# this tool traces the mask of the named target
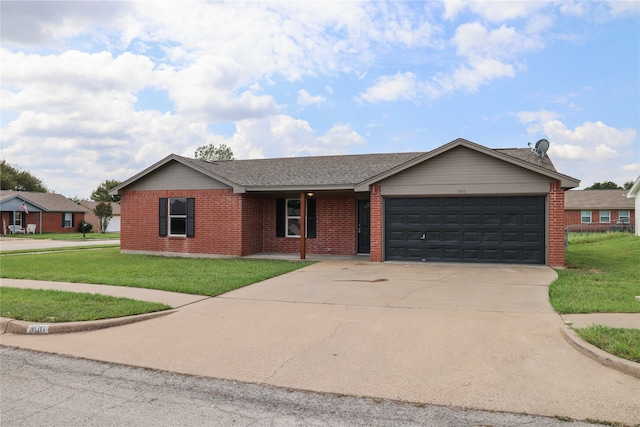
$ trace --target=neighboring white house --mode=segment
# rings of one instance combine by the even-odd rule
[[[635,198],[635,223],[636,225],[635,230],[635,234],[640,237],[640,176],[639,176],[627,194],[627,198]]]

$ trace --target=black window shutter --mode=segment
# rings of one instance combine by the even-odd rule
[[[307,216],[307,223],[306,221],[307,228],[306,232],[307,238],[316,238],[316,199],[307,199],[307,206],[306,210]]]
[[[187,237],[195,237],[195,198],[187,198],[187,224],[186,233]]]
[[[276,199],[276,237],[285,237],[285,233],[286,225],[285,223],[286,219],[285,213],[286,205],[286,199]]]
[[[64,229],[65,225],[65,214],[63,211],[62,216],[62,226]]]
[[[159,201],[159,236],[163,237],[167,235],[167,198],[160,198]]]
[[[71,215],[71,227],[75,226],[74,225],[75,215],[73,212]]]

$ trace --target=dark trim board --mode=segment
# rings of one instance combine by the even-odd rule
[[[421,198],[385,198],[385,261],[455,262],[533,264],[545,264],[545,196],[528,197],[443,197]]]

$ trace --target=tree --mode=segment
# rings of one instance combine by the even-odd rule
[[[0,161],[0,189],[5,190],[25,191],[44,192],[49,192],[40,179],[28,172],[9,165],[4,159]]]
[[[195,154],[195,158],[199,160],[207,161],[211,162],[218,161],[231,160],[235,160],[234,155],[230,147],[226,146],[225,144],[221,144],[217,147],[213,144],[208,144],[210,145],[201,146],[196,149]]]
[[[634,182],[632,181],[628,181],[623,184],[623,188],[627,190],[631,189],[633,186]]]
[[[92,201],[103,202],[113,202],[118,203],[120,200],[120,196],[116,195],[112,196],[109,193],[109,191],[122,183],[116,180],[106,180],[98,186],[96,190],[93,191],[90,197]]]
[[[104,202],[102,201],[94,208],[93,213],[99,218],[99,227],[101,233],[105,233],[111,218],[113,217],[112,207],[110,202]]]
[[[587,190],[599,190],[618,189],[623,189],[615,183],[611,181],[604,181],[606,182],[601,182],[595,183],[591,186],[584,189]]]

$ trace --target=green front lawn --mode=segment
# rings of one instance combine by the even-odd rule
[[[50,252],[34,254],[22,254],[0,255],[1,276],[6,278],[72,282],[138,287],[201,295],[214,296],[257,282],[295,270],[310,264],[309,262],[270,260],[190,258],[121,254],[118,247],[67,252]]]
[[[609,353],[628,360],[640,363],[640,329],[633,329],[615,328],[599,325],[592,325],[585,328],[577,329],[577,333],[586,341],[597,347]]]
[[[36,234],[13,234],[5,236],[6,237],[28,239],[36,239],[43,240],[41,239],[54,240],[98,240],[111,239],[116,240],[120,239],[120,232],[110,232],[102,234],[93,232],[87,233],[86,232],[83,238],[83,233],[78,232],[62,233],[41,233],[36,232]]]
[[[549,288],[550,301],[556,311],[562,314],[569,313],[615,312],[624,313],[640,313],[640,302],[634,298],[640,295],[640,238],[622,233],[605,233],[599,234],[592,233],[590,240],[580,240],[579,235],[576,241],[571,239],[566,254],[566,268],[557,270],[558,278]]]
[[[566,269],[558,269],[558,278],[549,288],[550,302],[558,313],[592,313],[597,312],[620,313],[640,313],[640,302],[636,298],[640,293],[640,238],[623,233],[592,233],[588,236],[582,235],[571,235],[566,255]],[[593,325],[586,328],[576,328],[576,332],[586,341],[616,356],[640,363],[640,329],[613,328],[600,325]]]
[[[161,303],[141,301],[125,298],[86,293],[79,293],[53,290],[25,289],[6,287],[0,287],[0,316],[19,320],[50,323],[95,320],[128,316],[165,310],[172,308]]]

